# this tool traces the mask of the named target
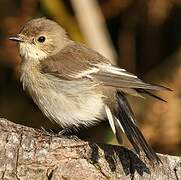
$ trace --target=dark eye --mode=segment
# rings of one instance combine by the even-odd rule
[[[46,38],[44,36],[40,36],[38,39],[39,42],[43,43],[44,42]]]

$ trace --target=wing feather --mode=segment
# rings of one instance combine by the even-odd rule
[[[82,45],[77,43],[72,43],[53,56],[49,57],[45,60],[41,62],[40,67],[42,73],[47,73],[58,77],[62,79],[71,80],[79,80],[83,78],[86,78],[90,80],[105,86],[110,86],[118,88],[128,88],[154,90],[170,90],[162,86],[154,85],[145,83],[136,76],[128,72],[124,69],[111,65],[108,59],[107,59],[97,52]]]
[[[132,88],[136,89],[136,88],[140,89],[155,90],[169,90],[171,89],[162,86],[150,84],[146,83],[141,80],[136,76],[135,75],[130,73],[123,69],[110,65],[106,65],[102,66],[103,65],[97,65],[99,66],[99,70],[98,72],[94,74],[94,72],[92,75],[96,80],[104,85],[109,86],[111,86],[119,88]]]

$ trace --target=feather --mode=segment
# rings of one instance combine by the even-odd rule
[[[116,117],[114,117],[109,107],[108,107],[106,104],[105,109],[109,123],[111,128],[113,132],[116,137],[117,140],[119,144],[122,144],[122,134],[120,133],[124,132],[122,127],[120,123]]]
[[[162,86],[150,84],[146,83],[141,80],[135,75],[123,69],[110,64],[110,61],[103,56],[97,52],[81,44],[77,43],[71,43],[62,49],[56,54],[53,55],[40,62],[40,71],[43,73],[52,75],[65,80],[80,80],[85,78],[97,84],[105,86],[109,86],[117,88],[139,89],[154,90],[170,90],[170,89]]]
[[[117,94],[117,99],[119,108],[118,110],[117,117],[119,120],[124,130],[124,131],[135,150],[139,155],[140,151],[144,152],[147,157],[150,161],[156,161],[157,163],[161,162],[161,161],[149,144],[146,141],[143,135],[139,129],[135,122],[135,117],[127,101],[127,100],[122,92],[118,91]]]
[[[155,90],[162,91],[162,90],[167,91],[169,90],[170,92],[170,89],[162,86],[150,84],[144,82],[138,78],[134,76],[129,76],[129,72],[128,75],[123,74],[125,75],[112,74],[112,72],[102,72],[101,70],[91,76],[95,78],[95,81],[97,81],[102,84],[106,86],[110,86],[118,88],[135,88],[151,90]]]
[[[106,104],[105,108],[106,114],[111,128],[114,134],[116,134],[116,131],[114,122],[114,118],[108,106]]]
[[[166,102],[167,102],[167,101],[160,97],[144,89],[136,89],[137,92],[142,94],[146,94],[155,98],[161,101]]]

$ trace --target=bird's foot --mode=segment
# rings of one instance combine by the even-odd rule
[[[43,127],[41,127],[42,132],[48,136],[55,137],[65,138],[77,140],[80,139],[75,135],[71,134],[72,129],[70,128],[65,128],[58,132],[53,131],[52,129],[48,129],[48,130]]]

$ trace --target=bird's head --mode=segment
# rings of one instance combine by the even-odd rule
[[[59,25],[55,22],[51,20],[44,18],[39,18],[28,21],[25,25],[24,25],[18,34],[9,38],[11,40],[18,42],[19,46],[19,50],[20,54],[24,59],[41,60],[56,53],[66,46],[71,40],[67,37],[66,31]]]

